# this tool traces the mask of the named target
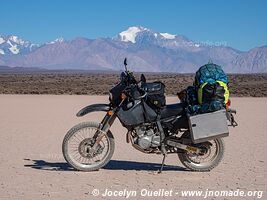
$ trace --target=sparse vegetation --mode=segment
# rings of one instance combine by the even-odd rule
[[[0,94],[55,94],[59,95],[63,94],[76,95],[106,95],[111,87],[119,81],[119,74],[103,74],[91,73],[93,74],[85,73],[84,74],[78,73],[41,73],[39,74],[33,73],[27,74],[0,74]],[[252,75],[229,75],[230,82],[229,87],[232,96],[242,96],[263,97],[267,97],[267,74],[254,74]],[[166,91],[167,95],[176,95],[177,92],[192,84],[194,79],[194,74],[146,74],[147,80],[152,81],[160,80],[166,84]],[[136,74],[136,78],[140,78],[140,74]]]

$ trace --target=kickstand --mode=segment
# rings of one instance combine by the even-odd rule
[[[162,162],[161,167],[158,173],[162,173],[162,171],[163,169],[166,156],[166,154],[163,154],[163,158]]]

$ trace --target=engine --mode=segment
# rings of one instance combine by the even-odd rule
[[[134,143],[138,145],[140,147],[145,150],[150,148],[152,147],[156,147],[160,146],[160,134],[155,128],[146,126],[139,126],[135,128],[135,130],[137,135],[138,136],[134,138]]]

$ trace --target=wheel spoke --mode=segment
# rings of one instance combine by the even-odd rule
[[[206,165],[206,164],[211,162],[217,157],[218,153],[218,146],[217,142],[213,140],[212,143],[212,145],[210,145],[207,143],[200,144],[199,148],[205,148],[207,152],[203,155],[191,156],[188,154],[186,154],[189,160],[194,163],[197,164],[202,165]]]
[[[89,166],[98,165],[98,163],[103,161],[106,157],[108,155],[110,146],[109,145],[109,140],[106,134],[100,142],[96,149],[96,152],[92,154],[94,155],[89,154],[90,150],[93,146],[94,144],[94,140],[93,138],[94,134],[99,130],[95,127],[86,127],[79,130],[72,135],[69,139],[68,144],[67,142],[68,148],[68,153],[73,162],[77,164],[78,165],[87,165]]]

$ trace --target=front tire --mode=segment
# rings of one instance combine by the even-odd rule
[[[95,155],[89,155],[90,147],[93,147],[94,141],[93,136],[96,131],[100,131],[99,128],[99,123],[95,122],[85,122],[77,125],[70,129],[65,136],[63,141],[62,148],[63,155],[66,161],[75,169],[81,171],[94,171],[99,169],[105,166],[109,162],[113,155],[115,147],[114,138],[111,132],[112,131],[108,131],[102,139],[97,151]],[[99,158],[100,154],[105,150],[103,157]],[[74,153],[70,152],[74,149]]]
[[[218,138],[218,139],[211,140],[211,141],[198,144],[197,145],[199,146],[204,145],[208,146],[206,154],[199,156],[199,157],[203,156],[210,157],[209,160],[206,161],[199,159],[201,161],[197,161],[197,159],[194,159],[199,155],[193,155],[186,152],[184,153],[178,153],[178,156],[183,165],[187,168],[193,171],[203,172],[204,171],[209,171],[216,167],[221,161],[223,159],[225,147],[224,142],[222,138]],[[212,154],[211,156],[211,150],[208,148],[211,148],[215,148],[215,151],[213,156]],[[208,145],[211,144],[213,145]],[[210,155],[206,155],[209,154],[210,154]]]

